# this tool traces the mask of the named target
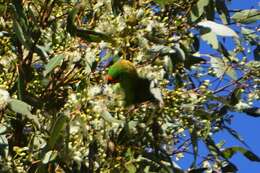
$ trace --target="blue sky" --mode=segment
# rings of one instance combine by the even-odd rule
[[[249,149],[259,156],[260,156],[260,137],[258,133],[260,133],[260,118],[254,118],[242,113],[235,113],[234,116],[233,121],[230,127],[237,131],[241,135],[245,142],[249,145]],[[235,154],[231,160],[239,168],[238,173],[260,173],[260,162],[253,162],[246,159],[243,155],[239,154]],[[259,9],[260,5],[260,0],[231,0],[233,1],[227,4],[229,9],[250,9],[254,8]],[[217,134],[214,138],[216,143],[220,142],[221,140],[225,140],[225,147],[238,146],[243,146],[239,142],[226,132],[222,132]],[[186,156],[183,161],[177,162],[181,167],[186,168],[190,166],[192,160],[192,156]],[[215,53],[209,46],[202,42],[201,47],[201,53]],[[228,40],[225,45],[231,50],[233,46],[232,40]],[[201,153],[205,153],[206,149],[201,143]],[[260,107],[260,101],[254,103],[256,107]],[[234,30],[238,29],[233,27]],[[252,56],[251,54],[247,56]]]
[[[238,114],[238,113],[234,115],[234,118],[231,127],[237,131],[244,139],[249,146],[251,151],[252,151],[259,156],[260,156],[260,139],[258,135],[260,128],[260,119],[249,117],[244,114]],[[259,173],[260,171],[260,163],[258,162],[252,162],[248,160],[240,154],[237,154],[230,160],[237,165],[239,170],[238,173]],[[223,139],[225,139],[227,143],[227,146],[242,145],[237,142],[237,141],[233,139],[233,137],[226,133],[220,133],[222,134],[218,134],[215,138],[217,142]]]
[[[256,118],[250,117],[245,114],[239,113],[235,113],[234,116],[233,123],[232,121],[231,127],[235,129],[242,136],[249,146],[251,151],[252,151],[259,156],[260,156],[260,139],[258,135],[260,128],[260,118]],[[260,163],[256,162],[253,162],[249,161],[240,154],[236,154],[231,160],[237,165],[239,169],[238,173],[259,173],[260,171]],[[228,4],[228,8],[231,9],[249,9],[254,8],[259,9],[260,1],[258,0],[232,0],[232,2]],[[240,145],[237,141],[233,139],[233,137],[226,133],[221,133],[215,136],[216,142],[217,142],[223,139],[225,139],[227,143],[226,144],[227,146]],[[260,102],[255,102],[255,106],[260,107]]]

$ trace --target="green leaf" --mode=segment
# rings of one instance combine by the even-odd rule
[[[247,115],[254,117],[260,117],[260,108],[258,108],[252,107],[254,108],[249,108],[243,109],[243,112],[247,113]]]
[[[148,51],[152,53],[157,53],[162,56],[167,55],[173,54],[177,52],[176,51],[170,47],[169,46],[159,45],[155,45],[151,47]]]
[[[255,69],[253,68],[257,69],[260,68],[260,61],[251,61],[247,63],[246,66],[251,69]]]
[[[187,172],[189,173],[203,173],[209,168],[195,168],[197,169],[192,169]]]
[[[143,159],[140,161],[145,161],[145,164],[149,164],[154,166],[157,167],[161,168],[159,172],[162,173],[183,173],[186,171],[183,171],[179,165],[178,165],[162,152],[160,154],[153,152],[147,152],[142,155],[144,156],[139,159]],[[171,164],[168,163],[171,162]]]
[[[47,52],[50,50],[48,49],[50,48],[38,45],[36,45],[35,50],[36,53],[40,56],[45,58],[46,60],[49,56]]]
[[[117,16],[118,15],[123,12],[123,7],[122,9],[123,4],[121,4],[125,1],[118,2],[117,0],[111,0],[111,5],[113,13],[113,14]]]
[[[10,5],[12,12],[13,12],[15,17],[13,21],[13,26],[16,36],[21,43],[22,44],[24,45],[26,49],[30,50],[32,48],[33,42],[32,37],[32,33],[28,33],[29,28],[28,25],[28,21],[25,14],[23,7],[22,1],[15,0],[11,6]]]
[[[249,24],[247,23],[252,23],[257,21],[260,20],[260,11],[257,9],[246,9],[248,10],[243,10],[239,12],[233,13],[235,14],[231,17],[235,22]]]
[[[24,33],[21,26],[16,19],[15,21],[14,19],[13,26],[16,36],[21,43],[22,44],[28,49],[32,48],[31,47],[30,42],[27,42],[26,37],[24,34]]]
[[[236,70],[231,66],[228,66],[225,72],[226,74],[234,80],[237,80],[238,79]]]
[[[184,50],[182,49],[180,44],[176,44],[174,47],[174,48],[176,51],[176,55],[175,59],[178,61],[184,62],[186,60],[186,56]],[[172,60],[173,62],[175,61],[173,60]]]
[[[138,121],[132,120],[133,121],[129,121],[127,125],[128,125],[129,130],[133,130],[136,129],[137,125],[138,125]]]
[[[198,0],[197,4],[195,4],[192,8],[190,16],[191,17],[191,21],[193,22],[197,20],[205,11],[204,8],[209,4],[209,0]]]
[[[220,58],[216,58],[211,56],[210,58],[210,62],[211,66],[213,69],[217,77],[219,77],[219,78],[223,76],[225,72],[226,67],[225,69],[225,67],[226,65],[224,61]]]
[[[200,26],[204,28],[208,28],[217,35],[221,36],[230,37],[234,37],[239,38],[239,37],[236,32],[235,32],[230,28],[224,25],[216,23],[216,22],[205,20],[206,21],[202,21],[198,23],[198,26]]]
[[[260,45],[256,45],[258,46],[254,49],[253,53],[254,51],[254,57],[255,61],[260,61]]]
[[[253,30],[243,27],[241,27],[241,32],[244,36],[248,37],[249,36],[254,39],[256,39],[258,36],[255,34],[256,32],[257,31]]]
[[[216,6],[217,12],[218,12],[221,19],[223,23],[223,24],[227,24],[230,23],[230,19],[229,12],[224,0],[217,0],[216,2],[215,0]]]
[[[214,0],[209,0],[209,4],[204,8],[205,10],[204,9],[206,19],[209,20],[210,20],[214,21],[215,19],[215,4]]]
[[[160,5],[160,6],[164,8],[164,6],[173,2],[175,1],[173,0],[153,0]]]
[[[163,105],[164,104],[162,95],[161,90],[160,88],[156,86],[155,81],[151,81],[150,87],[150,91],[154,97],[155,99],[159,101],[160,105]]]
[[[241,32],[243,35],[246,41],[247,39],[250,43],[250,44],[254,45],[258,45],[259,44],[258,41],[260,38],[256,33],[256,32],[257,31],[253,30],[243,27],[241,27]]]
[[[80,11],[84,10],[85,6],[84,2],[80,3],[74,8],[70,11],[68,16],[67,19],[67,24],[66,28],[68,32],[72,36],[76,36],[81,38],[89,42],[99,42],[103,40],[106,41],[112,42],[112,41],[111,37],[110,37],[104,33],[94,31],[94,30],[87,29],[83,29],[79,28],[75,25],[75,20],[77,15]]]
[[[231,148],[227,148],[223,151],[222,152],[226,158],[231,158],[235,153],[240,152],[242,154],[248,159],[252,161],[260,162],[260,158],[257,155],[250,151],[242,147],[229,147]]]
[[[221,157],[225,159],[222,163],[223,164],[221,168],[223,172],[236,172],[237,170],[236,166],[228,160],[228,159],[221,151],[215,143],[213,139],[209,136],[207,136],[207,137],[204,141],[206,145],[209,150],[214,156],[218,158]]]
[[[63,114],[59,114],[55,120],[52,126],[52,128],[50,132],[50,136],[47,144],[48,148],[49,149],[53,149],[55,145],[61,134],[61,132],[63,129],[68,119],[68,117],[67,116]]]
[[[224,57],[228,57],[231,56],[229,51],[228,51],[224,45],[224,43],[223,45],[220,41],[219,43],[219,47],[218,52],[219,50],[220,54],[221,52]]]
[[[217,50],[219,48],[219,44],[218,41],[217,36],[214,32],[210,31],[211,32],[201,33],[201,39],[208,43],[208,44],[212,46],[212,48]]]
[[[28,28],[28,21],[25,14],[23,7],[23,5],[22,1],[18,0],[13,0],[13,2],[14,3],[10,4],[10,6],[15,17],[15,20],[17,20],[21,26],[24,31]]]
[[[46,153],[45,154],[42,160],[42,163],[45,164],[46,164],[54,160],[54,158],[55,160],[58,154],[59,153],[55,150],[51,150]]]
[[[6,137],[6,135],[0,135],[0,155],[6,157],[8,156],[8,150],[9,152],[8,148],[9,146],[8,141]],[[2,157],[1,158],[2,160]]]
[[[0,38],[5,36],[9,36],[11,34],[9,32],[5,31],[1,31],[0,34]]]
[[[223,76],[225,72],[225,68],[223,70],[223,67],[225,67],[225,64],[220,58],[211,57],[210,60],[211,67],[213,68],[214,72],[218,78],[222,77]]]
[[[190,130],[191,141],[193,150],[193,155],[194,157],[193,162],[191,167],[195,167],[197,161],[198,153],[198,141],[197,130],[195,126],[194,128]]]
[[[165,56],[164,59],[164,64],[166,71],[168,74],[172,74],[173,73],[173,69],[174,69],[172,61],[170,57],[169,56]]]
[[[228,60],[225,58],[217,58],[210,56],[210,62],[211,66],[213,69],[217,77],[219,78],[223,77],[224,74],[226,74],[233,79],[236,80],[237,78],[236,70],[229,64],[228,65]]]
[[[0,13],[3,14],[5,13],[7,9],[7,5],[4,4],[0,4]]]
[[[45,65],[45,70],[43,71],[43,75],[45,76],[51,72],[55,67],[60,66],[64,58],[64,55],[60,54],[61,55],[58,55],[52,58],[51,59],[48,63],[49,64]]]
[[[93,71],[93,66],[96,62],[96,57],[94,56],[90,56],[87,54],[86,53],[85,60],[86,66],[85,67],[85,71],[87,74],[91,73],[92,69]]]
[[[235,88],[233,92],[231,93],[230,104],[230,105],[234,106],[234,105],[238,104],[241,98],[242,90],[239,88]]]
[[[129,173],[136,173],[137,170],[135,166],[132,162],[133,161],[128,161],[130,162],[125,163],[125,165],[124,165],[128,172]]]
[[[79,29],[77,28],[76,32],[76,36],[80,37],[80,38],[84,39],[89,42],[101,42],[103,39],[103,41],[112,42],[112,41],[111,37],[110,37],[104,33],[100,32],[95,32],[97,31],[87,29],[83,30],[84,29]]]
[[[130,140],[132,135],[131,131],[129,127],[129,124],[127,123],[125,123],[123,128],[122,129],[119,133],[117,138],[117,142],[119,145],[128,143]]]
[[[107,112],[109,111],[104,110],[100,112],[100,115],[108,122],[113,123],[122,124],[125,122],[121,120],[119,120],[117,119],[112,116],[111,113]]]
[[[6,132],[7,128],[6,126],[2,125],[0,125],[0,134],[2,134]]]
[[[8,103],[11,110],[12,110],[17,113],[21,114],[25,116],[30,120],[31,120],[39,129],[40,125],[38,118],[30,112],[32,108],[31,107],[30,105],[20,100],[14,99],[10,99],[9,103]]]
[[[228,163],[225,161],[220,164],[222,164],[221,167],[221,171],[224,173],[236,173],[238,170],[236,166],[232,163],[230,162]]]

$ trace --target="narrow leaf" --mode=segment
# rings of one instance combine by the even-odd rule
[[[215,4],[214,0],[209,0],[209,4],[204,8],[205,16],[207,19],[207,20],[211,20],[214,21],[215,17]]]
[[[225,3],[225,0],[217,0],[216,2],[215,0],[216,6],[216,8],[222,21],[224,24],[228,24],[230,22],[230,18],[228,9]]]
[[[235,80],[237,79],[237,75],[235,70],[231,65],[227,63],[228,61],[227,59],[223,58],[217,58],[210,56],[210,60],[211,66],[213,69],[215,73],[218,78],[222,77],[225,73],[226,74],[230,77]]]
[[[237,80],[238,79],[236,70],[231,66],[228,66],[226,70],[226,74],[234,80]]]
[[[57,156],[58,152],[55,150],[51,150],[46,153],[45,154],[42,160],[42,163],[45,164],[46,164],[54,160]]]
[[[193,162],[191,167],[195,167],[197,161],[198,153],[198,139],[196,127],[194,127],[190,132],[191,139],[193,151],[193,155],[194,157]]]
[[[246,108],[248,109],[243,109],[243,112],[247,113],[249,116],[258,117],[260,117],[260,108]]]
[[[248,159],[252,161],[260,162],[260,158],[257,155],[250,151],[242,147],[229,147],[231,148],[227,148],[222,152],[225,157],[227,158],[231,158],[235,153],[240,152],[242,154]]]
[[[47,52],[48,51],[46,47],[38,45],[36,45],[35,50],[36,53],[40,56],[45,58],[46,60],[49,56]]]
[[[66,115],[62,114],[60,114],[56,119],[54,122],[53,126],[52,124],[52,128],[51,130],[49,139],[47,145],[48,145],[48,149],[53,149],[53,148],[55,145],[61,134],[61,132],[63,129],[67,120],[68,120],[68,117]]]
[[[2,160],[2,156],[7,157],[8,155],[8,150],[9,152],[8,147],[9,146],[8,141],[6,135],[0,135],[0,152],[1,158]]]
[[[30,42],[26,40],[26,37],[23,31],[21,25],[17,22],[19,21],[14,20],[13,25],[13,26],[16,36],[20,42],[22,44],[28,49],[32,48],[31,47]]]
[[[191,17],[191,21],[193,22],[197,20],[203,13],[204,12],[205,12],[204,8],[209,4],[209,0],[199,0],[192,8],[190,16]]]
[[[215,143],[213,139],[209,136],[204,140],[204,141],[207,147],[212,154],[216,157],[221,157],[225,159],[225,165],[223,165],[221,169],[222,169],[223,172],[236,172],[238,170],[236,166],[228,160],[227,156],[220,151],[220,150]]]
[[[257,21],[260,20],[260,10],[256,9],[246,9],[248,10],[243,10],[239,12],[233,13],[235,14],[231,17],[235,22],[242,23],[252,23]]]
[[[254,57],[255,61],[260,61],[260,45],[256,45],[258,46],[254,49],[253,53],[254,51]]]
[[[161,106],[164,104],[162,96],[161,89],[160,88],[156,86],[155,81],[151,81],[150,87],[150,91],[156,100],[158,100]]]
[[[109,112],[104,110],[105,111],[100,112],[100,115],[107,121],[111,123],[115,123],[120,124],[124,123],[124,121],[120,120],[117,119],[112,116]]]
[[[162,7],[164,7],[166,5],[172,3],[170,2],[174,2],[174,0],[153,0],[160,5]]]
[[[43,74],[45,76],[51,72],[55,67],[60,66],[64,58],[64,55],[60,54],[62,55],[58,55],[52,58],[45,67],[45,71],[44,69]]]
[[[159,45],[155,45],[151,47],[148,51],[152,53],[157,53],[162,56],[167,55],[174,54],[176,51],[170,47],[169,46]]]
[[[187,172],[189,173],[203,173],[209,168],[199,168],[195,169],[192,169]]]
[[[85,40],[91,42],[99,42],[103,40],[106,41],[113,41],[110,39],[112,38],[107,35],[103,33],[94,31],[94,30],[87,29],[83,29],[79,28],[75,25],[75,21],[77,13],[79,13],[79,11],[85,8],[84,3],[81,3],[79,4],[69,12],[69,14],[67,18],[67,24],[66,28],[68,32],[71,36],[75,36],[80,37]]]
[[[245,39],[250,41],[251,44],[257,44],[257,39],[260,39],[260,37],[255,33],[258,33],[254,30],[249,29],[244,27],[241,27],[241,32],[245,38]]]
[[[180,44],[176,44],[174,47],[174,48],[176,51],[176,57],[177,55],[176,60],[178,61],[182,61],[183,63],[186,59],[186,56],[184,50],[182,49]]]
[[[128,162],[124,165],[128,172],[129,173],[136,173],[137,170],[134,164],[130,161]]]
[[[213,69],[217,77],[219,77],[219,78],[223,76],[225,72],[225,66],[226,66],[225,64],[220,58],[210,57],[210,62],[211,66]]]
[[[212,46],[212,48],[217,50],[219,47],[219,43],[217,37],[217,36],[214,32],[210,31],[211,32],[203,33],[202,32],[201,39],[203,40],[208,43],[208,44]]]
[[[7,130],[7,127],[2,125],[0,125],[0,134],[4,134]]]
[[[9,103],[8,103],[11,110],[12,110],[17,113],[24,115],[29,119],[38,127],[40,127],[40,124],[38,118],[30,112],[32,108],[31,107],[30,105],[20,100],[14,99],[10,99]]]
[[[233,37],[239,38],[237,37],[239,37],[236,32],[235,32],[230,28],[224,25],[216,23],[216,22],[205,20],[207,21],[202,21],[198,23],[199,24],[197,25],[202,27],[211,29],[211,31],[220,36]]]

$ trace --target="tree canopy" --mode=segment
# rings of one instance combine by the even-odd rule
[[[255,118],[260,116],[260,108],[256,104],[260,96],[260,54],[259,29],[256,24],[260,18],[260,11],[256,9],[228,9],[227,5],[231,0],[81,0],[0,0],[0,157],[0,172],[37,172],[41,173],[52,172],[149,173],[155,172],[170,173],[236,172],[240,168],[229,160],[238,152],[251,161],[260,162],[260,157],[253,153],[238,132],[230,127],[236,113]],[[147,100],[137,103],[125,104],[125,98],[130,96],[122,86],[132,85],[126,74],[124,83],[108,83],[106,77],[109,67],[121,59],[130,62],[140,78],[150,83],[148,89],[159,102]],[[226,147],[227,138],[217,143],[214,139],[214,135],[224,131],[230,133],[242,145]],[[193,161],[186,170],[178,165],[178,160],[185,160],[185,154],[192,155]],[[135,87],[135,95],[140,96],[143,86],[140,82],[139,88]],[[201,142],[207,149],[207,153],[201,154]]]

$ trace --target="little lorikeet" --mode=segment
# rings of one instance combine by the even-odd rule
[[[119,60],[109,68],[107,77],[106,78],[109,83],[115,83],[119,82],[122,89],[125,95],[125,106],[128,106],[143,102],[150,100],[155,100],[155,96],[151,93],[150,88],[150,81],[147,79],[139,76],[135,67],[130,61],[126,60]]]

